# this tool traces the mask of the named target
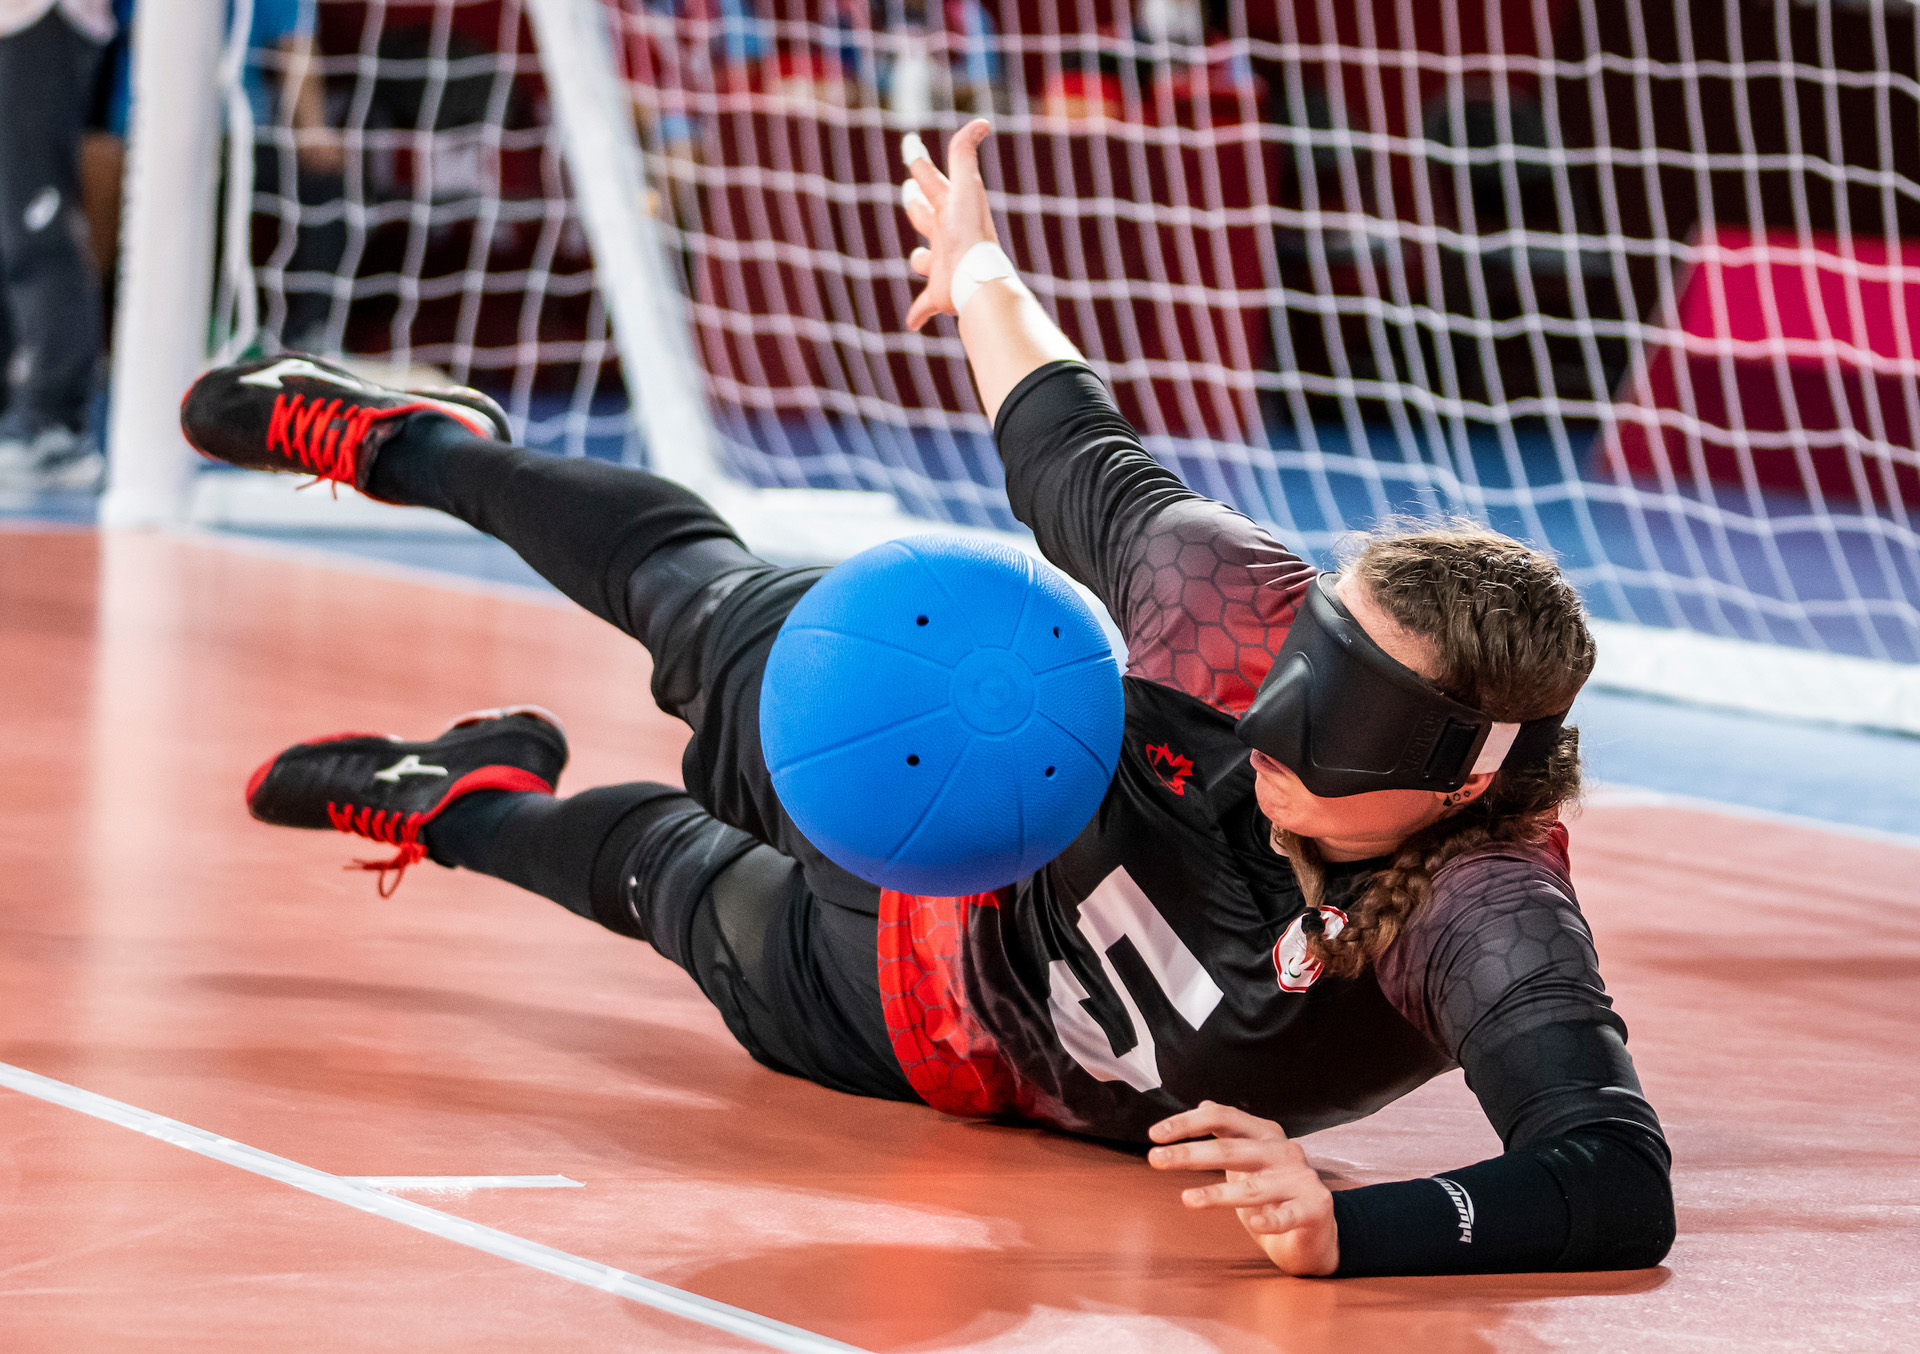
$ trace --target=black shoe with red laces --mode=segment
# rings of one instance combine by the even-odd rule
[[[181,425],[187,441],[208,458],[252,469],[299,473],[348,484],[365,493],[377,452],[414,414],[435,414],[454,419],[478,437],[507,441],[512,436],[505,412],[488,396],[467,388],[412,391],[384,387],[311,355],[288,354],[210,370],[191,386],[181,404]]]
[[[433,741],[411,742],[380,734],[346,733],[298,743],[257,768],[246,788],[246,802],[254,818],[276,825],[341,831],[395,846],[399,851],[390,861],[356,861],[354,867],[378,871],[381,896],[390,895],[404,871],[427,853],[419,833],[458,799],[481,789],[552,793],[569,756],[564,732],[551,714],[534,706],[519,706],[464,715]]]

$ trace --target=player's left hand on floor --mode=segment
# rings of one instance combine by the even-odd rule
[[[1148,1153],[1148,1163],[1158,1170],[1224,1170],[1225,1182],[1184,1190],[1181,1200],[1190,1208],[1233,1207],[1244,1226],[1280,1270],[1303,1277],[1333,1274],[1340,1260],[1332,1196],[1298,1144],[1289,1139],[1279,1124],[1209,1101],[1154,1125],[1149,1133],[1158,1145]]]

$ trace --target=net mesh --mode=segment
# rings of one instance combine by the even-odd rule
[[[527,446],[569,454],[638,459],[603,299],[597,291],[587,239],[570,202],[560,148],[551,128],[541,64],[520,5],[511,3],[391,4],[376,0],[238,0],[233,17],[236,61],[227,99],[230,140],[251,142],[251,155],[229,155],[226,260],[220,308],[228,355],[251,348],[288,348],[367,359],[384,376],[420,367],[491,392],[507,406]]]
[[[1248,0],[1080,0],[605,0],[653,181],[653,209],[680,271],[729,469],[754,484],[888,490],[911,512],[973,525],[1013,526],[951,320],[906,335],[911,233],[897,202],[898,134],[950,132],[977,111],[995,117],[983,161],[1002,241],[1033,288],[1109,381],[1155,455],[1316,556],[1348,531],[1397,515],[1473,517],[1555,549],[1598,616],[1907,662],[1920,660],[1920,99],[1912,3],[1686,1],[1650,8],[1588,0]],[[324,343],[430,362],[503,395],[535,446],[634,456],[586,244],[569,205],[536,57],[518,8],[500,0],[426,8],[322,0],[317,29],[329,127],[300,131],[282,111],[254,132],[279,177],[255,184],[251,228],[268,342],[287,335],[298,289],[325,293]],[[331,196],[298,167],[300,144],[320,137],[345,147]],[[301,268],[302,238],[343,226],[339,264]],[[285,90],[286,52],[259,60]]]

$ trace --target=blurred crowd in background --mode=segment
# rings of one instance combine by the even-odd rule
[[[264,210],[254,227],[253,253],[286,281],[260,300],[264,325],[255,347],[340,351],[354,346],[344,286],[332,285],[348,252],[347,173],[349,152],[367,153],[367,138],[342,136],[342,124],[422,130],[435,138],[424,155],[373,151],[353,191],[364,201],[415,197],[425,176],[439,201],[485,192],[512,197],[552,192],[551,171],[513,164],[512,147],[460,145],[462,128],[544,128],[549,115],[538,67],[515,60],[530,51],[523,17],[511,3],[387,5],[350,0],[252,0],[243,93],[251,118],[253,197]],[[0,491],[94,491],[104,474],[100,440],[130,98],[130,45],[134,0],[0,0],[0,371]],[[1118,62],[1095,49],[1114,26],[1098,27],[1087,53],[1070,53],[1039,90],[1009,77],[994,17],[980,0],[827,0],[813,20],[843,37],[818,44],[780,40],[753,0],[646,0],[629,6],[623,57],[636,89],[666,94],[635,101],[651,147],[669,158],[699,159],[701,136],[670,90],[734,91],[843,108],[883,108],[905,125],[922,125],[943,112],[1035,111],[1058,117],[1124,117]],[[1151,42],[1202,43],[1224,23],[1224,5],[1193,0],[1145,0],[1130,36]],[[334,54],[365,50],[400,73],[380,75],[358,109],[355,81],[323,70],[316,39],[324,23]],[[583,235],[571,228],[554,264],[561,273],[590,267]],[[378,239],[355,248],[354,269],[377,271],[384,263]],[[415,69],[430,58],[456,64],[445,79]],[[513,254],[511,229],[489,251]],[[427,249],[451,243],[439,229]],[[579,313],[557,325],[582,327]]]

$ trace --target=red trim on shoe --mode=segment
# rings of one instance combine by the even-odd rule
[[[502,719],[518,715],[531,716],[551,726],[564,737],[566,732],[558,717],[543,707],[532,704],[518,704],[475,711],[458,717],[443,730],[442,735],[492,719]]]
[[[500,790],[554,794],[554,786],[542,778],[522,768],[503,765],[494,765],[477,769],[457,779],[432,809],[419,816],[423,825],[439,815],[454,799],[479,790]]]
[[[382,418],[419,412],[428,412],[448,417],[459,423],[475,436],[490,441],[501,441],[501,434],[489,417],[451,402],[434,400],[424,396],[421,401],[381,412]],[[403,507],[397,500],[385,499],[373,494],[369,488],[361,488],[358,492],[372,501]],[[352,483],[358,483],[358,459],[357,454]]]
[[[265,451],[281,454],[321,479],[356,485],[363,443],[372,425],[423,411],[453,419],[478,437],[497,441],[492,419],[453,403],[425,398],[387,408],[355,407],[343,398],[284,391],[274,397],[265,438]]]
[[[384,898],[393,895],[408,868],[426,856],[426,846],[418,840],[420,831],[458,798],[483,789],[553,794],[553,785],[523,768],[500,765],[478,768],[455,781],[429,811],[406,815],[397,810],[375,810],[370,806],[340,805],[330,801],[326,806],[329,819],[336,830],[399,847],[397,854],[388,861],[356,860],[345,868],[378,872],[378,892]]]
[[[244,802],[248,805],[250,811],[256,793],[282,754],[276,753],[261,764],[252,774],[247,783]]]
[[[423,392],[408,391],[418,402],[387,413],[434,412],[454,419],[476,435],[490,441],[499,441],[500,431],[489,416],[451,400],[441,400]]]

